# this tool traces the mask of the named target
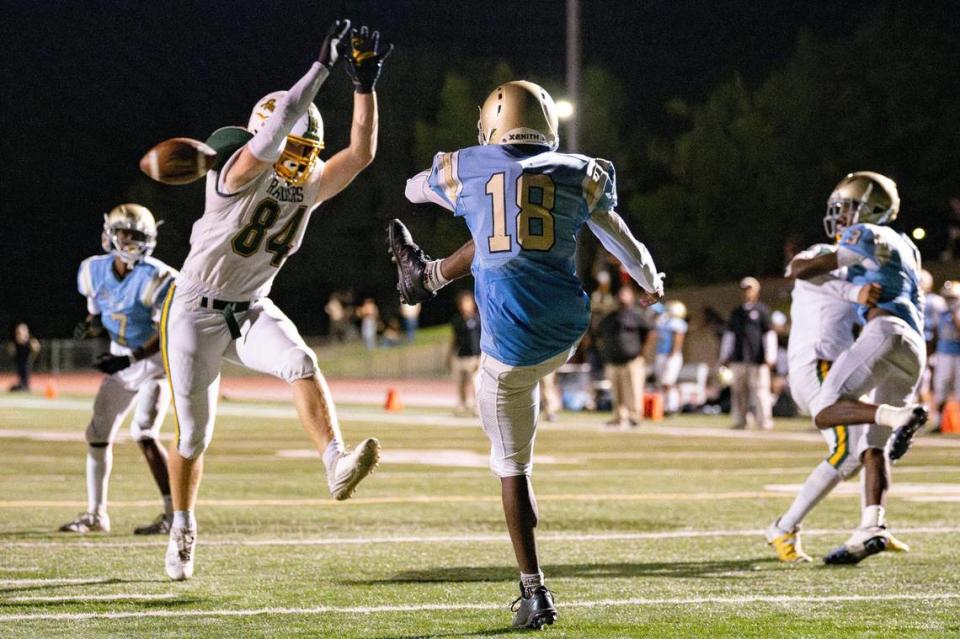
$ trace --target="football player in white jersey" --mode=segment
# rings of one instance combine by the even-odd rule
[[[166,571],[173,580],[189,579],[193,572],[197,527],[194,510],[202,472],[202,456],[212,437],[222,361],[227,359],[290,382],[299,419],[322,456],[332,497],[346,500],[379,461],[379,441],[367,438],[351,454],[345,450],[330,392],[311,349],[304,342],[293,323],[267,297],[278,270],[300,246],[309,217],[318,204],[336,195],[373,161],[377,143],[378,114],[374,88],[383,62],[393,47],[380,47],[378,31],[351,30],[349,21],[337,21],[328,32],[317,61],[289,91],[270,93],[256,103],[246,131],[233,127],[219,130],[207,141],[223,161],[207,173],[205,211],[192,230],[190,251],[179,279],[165,301],[161,323],[162,349],[173,391],[178,436],[169,456],[175,513],[166,556]],[[347,69],[355,89],[350,145],[324,162],[317,157],[323,146],[322,120],[312,100],[340,58],[347,57]]]
[[[175,270],[151,256],[157,241],[157,225],[151,212],[143,206],[130,203],[117,206],[104,216],[102,247],[108,253],[88,258],[81,263],[77,280],[79,292],[86,298],[88,317],[74,329],[78,339],[95,337],[104,332],[110,336],[110,350],[97,359],[95,367],[105,374],[94,401],[93,415],[85,434],[88,445],[86,465],[88,509],[75,520],[62,525],[59,531],[77,533],[110,532],[110,519],[107,512],[107,494],[113,459],[112,446],[122,422],[132,408],[134,413],[130,426],[131,437],[141,449],[164,501],[165,511],[153,522],[135,529],[134,534],[164,534],[169,531],[172,518],[172,506],[166,454],[157,439],[170,402],[170,392],[160,353],[156,323],[159,319],[162,302],[176,275]]]
[[[856,304],[873,305],[878,301],[881,289],[877,284],[858,285],[846,280],[846,269],[840,269],[809,280],[796,279],[792,290],[791,325],[788,347],[789,383],[791,393],[802,414],[810,415],[810,408],[833,362],[854,343],[854,326],[857,321]],[[808,562],[812,559],[803,551],[800,538],[800,524],[807,514],[842,481],[856,475],[861,467],[863,425],[849,425],[821,431],[827,442],[830,454],[809,475],[791,506],[766,529],[765,536],[781,561],[791,563]],[[836,245],[816,244],[797,255],[794,259],[801,260],[836,252]]]

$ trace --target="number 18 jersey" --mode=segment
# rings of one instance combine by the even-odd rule
[[[594,209],[612,210],[617,204],[614,171],[611,163],[574,154],[526,151],[531,147],[488,145],[467,148],[451,153],[440,153],[435,157],[428,181],[430,188],[450,205],[455,214],[464,218],[475,241],[476,252],[472,267],[482,328],[481,351],[513,367],[538,364],[570,348],[583,334],[589,323],[590,305],[575,269],[576,236]]]
[[[317,204],[319,181],[299,186],[290,186],[270,168],[236,193],[228,193],[224,190],[222,166],[217,166],[207,173],[204,215],[194,223],[190,239],[191,249],[181,270],[178,289],[189,288],[197,294],[228,301],[256,300],[269,294],[274,279],[287,258],[299,249],[312,210]],[[206,142],[218,151],[220,157],[229,158],[223,166],[228,166],[252,134],[238,127],[227,127],[216,132]]]

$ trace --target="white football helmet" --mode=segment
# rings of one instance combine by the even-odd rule
[[[487,97],[480,109],[480,116],[478,122],[478,140],[481,145],[494,144],[529,144],[545,146],[554,151],[559,145],[558,118],[555,104],[552,98],[540,85],[527,81],[510,81],[499,86]]]
[[[151,254],[155,248],[157,239],[157,229],[159,225],[152,214],[147,208],[137,204],[127,203],[116,206],[104,216],[104,223],[101,240],[103,250],[118,257],[125,263],[132,266],[142,261]]]
[[[685,319],[687,315],[687,308],[683,302],[675,300],[666,303],[666,313],[671,317],[677,319]]]
[[[323,122],[318,108],[311,102],[307,112],[293,126],[280,157],[274,165],[276,174],[292,185],[301,185],[305,183],[319,159],[319,153],[324,147],[324,137]],[[248,130],[255,134],[273,113],[279,100],[286,95],[286,91],[275,91],[264,96],[254,107],[247,125]]]

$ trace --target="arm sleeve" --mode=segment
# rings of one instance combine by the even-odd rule
[[[623,220],[614,210],[596,210],[587,221],[588,226],[604,247],[620,261],[633,279],[647,292],[663,296],[663,275],[657,272],[652,256],[644,245],[636,240]]]
[[[764,335],[764,351],[765,361],[768,365],[772,366],[776,365],[778,346],[778,340],[776,332],[772,330],[768,330]]]
[[[278,102],[273,113],[248,143],[249,150],[257,159],[264,162],[273,163],[279,158],[284,147],[287,136],[298,119],[305,114],[320,87],[329,75],[329,70],[319,62],[315,62],[310,69]]]
[[[833,296],[846,301],[854,303],[858,303],[858,296],[862,286],[845,280],[835,279],[830,279],[819,286],[824,290]]]
[[[432,166],[427,177],[427,185],[432,195],[428,197],[429,201],[435,202],[456,213],[458,200],[462,189],[462,183],[459,176],[459,169],[460,151],[449,153],[438,153],[434,158]],[[442,203],[438,202],[438,198]]]
[[[722,362],[730,361],[732,359],[735,343],[735,337],[732,331],[726,330],[723,334],[721,339],[719,360]]]
[[[431,202],[453,212],[454,208],[448,200],[434,191],[429,184],[429,180],[432,170],[425,170],[408,179],[405,190],[405,195],[410,202],[415,203],[422,203]]]
[[[612,211],[616,208],[618,201],[616,184],[615,169],[612,163],[601,158],[597,158],[590,161],[586,168],[586,175],[582,184],[583,196],[586,201],[588,210],[591,214],[595,211],[600,210]]]

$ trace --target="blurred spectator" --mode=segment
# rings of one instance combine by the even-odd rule
[[[920,401],[927,406],[931,414],[936,414],[938,410],[932,394],[932,382],[936,366],[937,328],[941,314],[947,309],[947,304],[943,297],[934,292],[934,279],[931,273],[926,270],[921,270],[921,290],[924,295],[924,336],[926,344],[927,360],[927,365],[922,375],[920,387]]]
[[[948,219],[947,228],[947,243],[941,257],[942,261],[951,261],[957,259],[960,254],[960,197],[952,197],[949,201],[951,209]]]
[[[945,404],[949,399],[960,400],[960,281],[946,281],[943,286],[941,293],[947,307],[940,312],[937,325],[936,364],[933,377],[933,394],[938,414],[941,418]],[[938,416],[935,430],[939,430],[941,420]]]
[[[329,332],[332,337],[341,342],[351,340],[355,334],[355,329],[352,327],[350,310],[346,304],[342,293],[338,292],[333,292],[325,306],[325,311],[329,319]]]
[[[774,332],[768,307],[759,300],[760,284],[754,277],[746,277],[740,282],[744,303],[733,311],[721,341],[720,361],[722,365],[729,365],[733,374],[731,408],[734,423],[732,428],[745,429],[751,412],[758,426],[766,431],[772,429],[771,367],[776,364],[777,338]]]
[[[677,383],[683,363],[682,349],[688,326],[686,321],[687,309],[682,302],[674,300],[665,304],[665,311],[657,320],[657,334],[655,368],[656,381],[664,395],[665,401],[664,405],[665,413],[672,414],[680,411],[680,401]]]
[[[32,336],[26,323],[20,322],[15,327],[12,342],[7,344],[8,353],[15,361],[18,379],[17,383],[11,387],[9,391],[21,391],[28,392],[30,388],[30,376],[33,363],[41,348],[39,340]]]
[[[643,394],[646,375],[646,365],[643,352],[653,345],[655,335],[645,317],[636,307],[635,293],[631,285],[623,285],[618,293],[619,308],[602,319],[598,328],[601,355],[605,366],[606,375],[612,386],[613,418],[607,424],[624,427],[638,424],[643,416]]]
[[[452,335],[449,356],[449,367],[453,374],[458,387],[458,400],[457,413],[476,415],[475,400],[476,395],[475,380],[479,368],[481,328],[480,319],[473,294],[468,289],[459,293],[456,299],[457,314],[451,319]]]
[[[722,339],[723,333],[725,332],[727,323],[719,311],[712,306],[707,306],[703,308],[702,316],[704,327],[714,335],[718,341]]]
[[[400,305],[400,313],[403,319],[403,327],[406,336],[406,340],[411,342],[415,339],[415,334],[419,324],[419,317],[422,308],[421,304],[409,305],[402,303]]]
[[[360,322],[360,330],[362,340],[367,349],[374,349],[377,345],[377,336],[379,325],[379,310],[373,298],[366,298],[363,303],[357,311]]]
[[[400,321],[396,316],[391,316],[387,321],[382,334],[382,342],[384,347],[391,347],[398,346],[405,340]]]
[[[544,413],[545,420],[552,422],[556,420],[558,412],[561,406],[560,392],[556,380],[557,376],[555,371],[541,378],[539,387],[541,398],[541,408]]]
[[[609,272],[605,270],[601,270],[596,275],[598,286],[593,292],[590,297],[591,309],[591,327],[595,330],[602,319],[606,317],[618,308],[617,298],[612,291],[611,284],[611,278]]]

